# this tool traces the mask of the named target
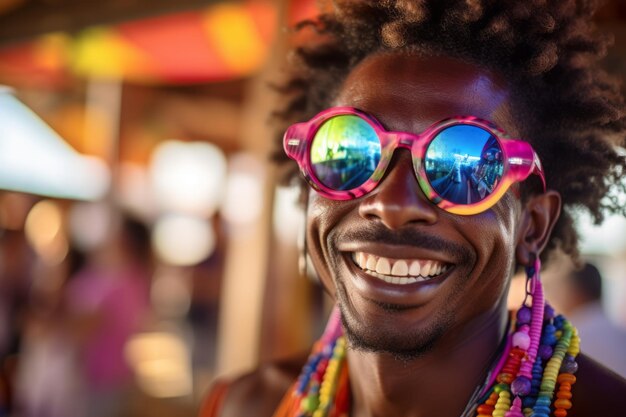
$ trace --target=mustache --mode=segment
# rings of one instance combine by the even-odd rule
[[[413,229],[406,229],[393,231],[385,228],[369,228],[371,229],[348,230],[341,232],[340,241],[359,241],[370,242],[374,241],[393,246],[408,246],[436,251],[444,253],[462,262],[471,262],[474,258],[473,252],[467,247],[454,242],[451,242],[436,235]]]

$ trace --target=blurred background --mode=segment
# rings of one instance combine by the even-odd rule
[[[258,0],[238,1],[194,0],[0,0],[0,416],[49,417],[194,416],[204,394],[216,376],[241,374],[261,363],[305,350],[320,331],[328,304],[314,280],[298,275],[298,244],[303,218],[296,204],[297,190],[276,186],[277,173],[269,159],[274,134],[269,115],[278,102],[269,85],[280,82],[290,26],[317,11],[314,0]],[[596,227],[581,214],[579,222],[584,258],[599,267],[592,296],[578,295],[576,284],[569,289],[571,263],[563,256],[545,273],[546,287],[558,309],[577,315],[573,300],[593,302],[608,329],[605,336],[592,336],[608,346],[624,346],[607,340],[623,336],[626,320],[626,220],[609,217],[603,227]],[[626,5],[622,0],[608,1],[597,17],[598,25],[615,35],[616,45],[604,62],[610,72],[626,80]],[[523,285],[517,279],[512,304]]]

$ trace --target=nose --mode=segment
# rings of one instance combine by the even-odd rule
[[[432,224],[437,221],[437,207],[426,198],[417,181],[413,167],[410,152],[405,149],[397,149],[384,177],[373,192],[363,199],[359,207],[359,214],[366,219],[380,221],[390,229],[398,229],[406,225],[419,223]]]

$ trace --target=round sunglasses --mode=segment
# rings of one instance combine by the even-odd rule
[[[284,150],[289,157],[297,162],[307,182],[324,197],[335,200],[346,200],[358,198],[372,191],[382,179],[396,149],[400,147],[410,149],[415,174],[420,187],[428,199],[442,209],[455,214],[470,215],[482,212],[493,206],[505,193],[513,183],[525,180],[531,173],[540,176],[545,192],[545,179],[539,158],[528,142],[506,138],[506,134],[491,123],[472,116],[454,117],[433,124],[420,134],[405,132],[388,131],[373,116],[352,107],[334,107],[323,111],[307,122],[294,124],[287,129],[283,141]]]

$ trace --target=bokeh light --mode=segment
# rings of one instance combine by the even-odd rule
[[[213,214],[221,202],[226,172],[226,160],[221,150],[213,144],[202,142],[194,142],[188,143],[171,140],[162,143],[155,150],[152,156],[150,171],[155,198],[162,210],[209,216]]]
[[[216,238],[213,230],[211,226],[206,220],[186,215],[172,215],[161,217],[154,226],[152,238],[154,248],[156,253],[162,260],[168,264],[178,266],[185,266],[194,265],[205,259],[214,251],[216,243]]]
[[[103,202],[98,203],[78,203],[73,205],[70,210],[68,216],[70,236],[77,248],[85,252],[93,250],[97,248],[103,244],[109,236],[109,232],[112,225],[112,214],[111,209]]]
[[[277,237],[285,242],[295,242],[302,232],[304,234],[304,216],[303,209],[297,204],[300,196],[300,187],[277,187],[274,197],[273,224],[274,230]]]
[[[126,355],[131,366],[134,369],[139,387],[147,394],[159,398],[166,398],[186,396],[192,394],[192,383],[190,353],[182,338],[176,334],[168,332],[153,332],[135,335],[129,342],[126,348]]]
[[[261,213],[264,199],[263,194],[264,170],[263,166],[257,158],[248,154],[239,154],[233,156],[230,160],[228,178],[226,182],[226,191],[224,200],[221,209],[222,216],[229,222],[236,225],[245,225],[255,221]]]
[[[25,227],[26,237],[36,252],[46,263],[53,264],[58,264],[64,259],[68,251],[68,242],[63,230],[63,214],[60,207],[55,203],[49,200],[45,200],[39,202],[33,206],[26,218]]]

